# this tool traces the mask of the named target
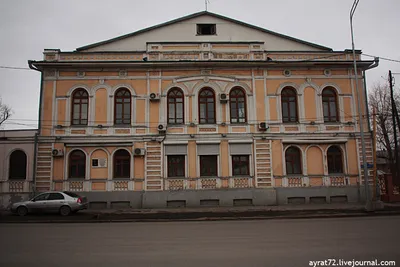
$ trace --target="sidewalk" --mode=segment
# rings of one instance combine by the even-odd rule
[[[400,215],[400,203],[392,204],[385,204],[384,209],[371,212],[366,212],[363,204],[353,203],[355,204],[319,204],[297,205],[250,207],[215,207],[193,208],[142,209],[118,209],[96,210],[85,210],[75,214],[65,217],[53,214],[35,214],[22,217],[6,212],[0,213],[0,223],[70,223],[118,222],[181,221],[229,220],[281,219],[310,218],[356,217],[369,216]]]

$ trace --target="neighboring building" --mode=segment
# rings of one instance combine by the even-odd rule
[[[377,159],[376,161],[377,169],[383,172],[388,174],[392,172],[391,170],[391,166],[389,158],[388,152],[384,150],[380,150],[378,151],[377,152]],[[392,154],[394,158],[395,156],[395,151],[392,151]],[[399,158],[400,156],[400,150],[399,153]]]
[[[33,190],[34,158],[35,152],[34,145],[35,135],[38,130],[1,130],[0,135],[0,209],[8,208],[9,204],[29,197]]]
[[[75,51],[65,52],[55,49],[44,49],[44,61],[29,61],[30,67],[43,72],[40,107],[40,128],[36,177],[36,188],[41,191],[52,189],[84,191],[92,201],[125,203],[137,207],[157,207],[171,204],[175,201],[192,206],[208,203],[227,205],[243,202],[258,205],[284,203],[298,197],[313,201],[309,197],[344,197],[351,201],[357,200],[361,178],[361,152],[356,91],[354,82],[352,54],[350,50],[339,51],[286,36],[209,12],[200,12],[106,41],[79,48]],[[362,115],[366,114],[364,79],[364,71],[377,65],[375,61],[360,61],[361,51],[357,51],[362,108]],[[371,135],[365,122],[368,163],[372,163]]]

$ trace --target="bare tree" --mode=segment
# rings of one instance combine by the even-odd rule
[[[369,104],[370,114],[376,113],[377,130],[377,134],[376,138],[377,142],[377,150],[384,150],[386,155],[389,162],[392,167],[392,172],[395,165],[394,136],[394,131],[398,130],[393,127],[392,115],[393,110],[392,109],[390,93],[389,84],[376,83],[371,89],[369,95]],[[395,93],[394,97],[397,109],[400,110],[400,97],[399,93]]]
[[[2,103],[2,99],[0,97],[0,126],[8,119],[10,118],[12,114],[12,110],[10,106],[7,105]]]

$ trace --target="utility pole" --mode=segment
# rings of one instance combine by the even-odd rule
[[[399,157],[398,142],[397,136],[396,121],[396,117],[397,111],[396,104],[394,99],[393,86],[392,73],[390,69],[389,71],[389,81],[391,98],[392,108],[392,116],[393,128],[395,147],[395,168],[392,169],[396,172],[392,175],[393,182],[396,186],[400,184],[399,178],[400,170],[399,164],[400,165]]]
[[[373,180],[373,201],[377,201],[377,181],[378,177],[377,170],[377,154],[376,137],[377,131],[376,112],[376,108],[374,105],[373,110],[373,163],[374,161],[373,168],[374,177]]]
[[[351,34],[352,44],[353,60],[355,80],[355,84],[357,95],[358,105],[357,105],[359,117],[359,123],[361,139],[362,154],[363,164],[364,177],[365,197],[366,207],[365,205],[366,210],[372,210],[372,204],[370,200],[369,193],[368,169],[367,164],[366,154],[365,141],[364,132],[363,111],[361,103],[362,90],[359,87],[357,66],[354,41],[353,24],[353,17],[358,4],[359,0],[354,0],[353,5],[350,12],[350,18]]]

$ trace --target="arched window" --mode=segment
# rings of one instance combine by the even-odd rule
[[[124,88],[120,88],[122,89],[117,90],[115,94],[114,101],[114,124],[121,125],[130,125],[131,123],[131,94],[128,89]]]
[[[209,88],[203,88],[199,93],[199,123],[202,124],[212,124],[216,123],[215,114],[215,94],[213,90]]]
[[[88,94],[86,90],[82,89],[78,89],[73,93],[72,102],[72,125],[87,125],[88,123]]]
[[[184,94],[182,90],[178,88],[174,88],[170,90],[169,91],[167,96],[168,102],[167,110],[168,118],[168,124],[183,124],[184,122]]]
[[[343,166],[342,153],[340,148],[336,146],[330,146],[327,152],[328,168],[328,173],[331,174],[342,174],[343,172]]]
[[[229,97],[230,109],[230,122],[233,123],[244,123],[247,121],[246,106],[246,97],[245,92],[243,89],[239,88],[235,88],[230,91]]]
[[[11,153],[9,161],[9,179],[26,179],[27,156],[26,155],[22,150],[16,150]]]
[[[302,174],[302,166],[301,162],[302,162],[301,154],[300,150],[296,147],[291,147],[287,149],[285,153],[286,169],[286,174],[289,175],[298,174]]]
[[[114,171],[114,178],[130,178],[131,176],[130,172],[131,160],[131,156],[129,152],[123,149],[119,149],[121,150],[116,151],[114,155],[113,169]]]
[[[334,89],[327,87],[329,88],[325,88],[322,92],[322,98],[323,108],[324,122],[335,122],[339,121],[339,118],[337,108],[337,97],[336,93]]]
[[[297,96],[296,91],[295,89],[291,87],[287,87],[282,90],[281,94],[282,114],[282,118],[284,123],[289,122],[297,122],[298,120]]]
[[[85,178],[86,164],[86,157],[85,153],[80,150],[75,150],[70,153],[69,158],[69,178]]]

